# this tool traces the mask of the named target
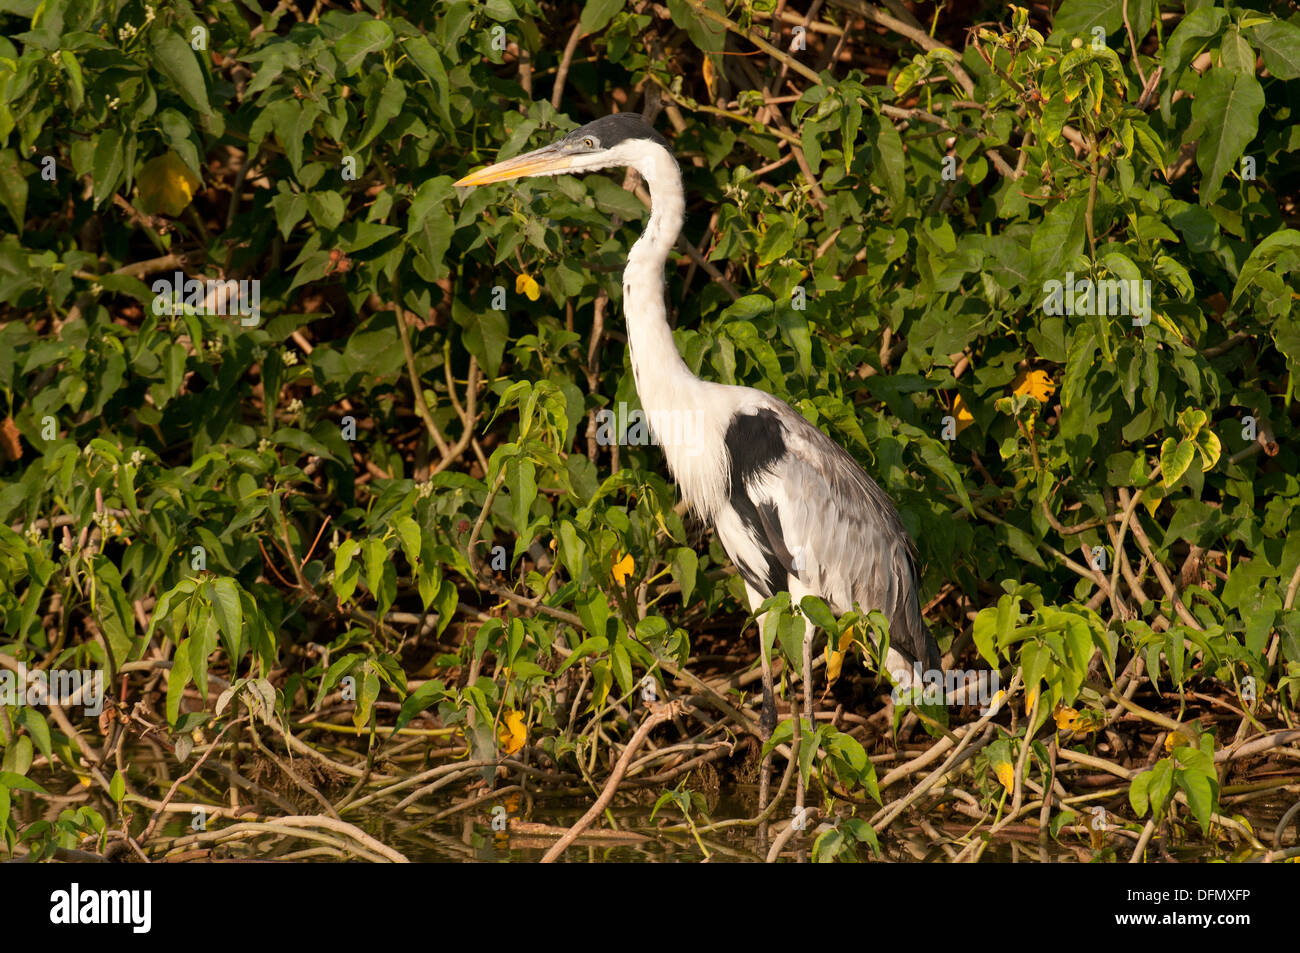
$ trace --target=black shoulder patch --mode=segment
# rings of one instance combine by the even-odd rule
[[[768,409],[763,409],[753,413],[741,413],[733,418],[726,432],[725,441],[731,462],[730,471],[730,491],[733,495],[743,491],[743,486],[757,474],[771,468],[787,451],[784,441],[782,428],[776,413]]]
[[[766,565],[761,568],[738,566],[746,580],[765,597],[786,589],[788,574],[792,568],[790,553],[781,535],[779,515],[770,504],[764,503],[761,510],[749,496],[747,486],[757,475],[772,468],[787,452],[779,419],[772,410],[763,409],[753,413],[741,413],[733,418],[726,432],[725,441],[730,459],[729,503],[763,553]]]

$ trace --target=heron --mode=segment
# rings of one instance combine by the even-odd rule
[[[685,198],[680,169],[668,141],[636,112],[611,114],[577,128],[548,145],[473,172],[456,182],[455,187],[473,187],[522,178],[586,173],[613,167],[635,168],[649,191],[652,206],[645,230],[629,251],[623,275],[623,305],[632,370],[638,397],[684,500],[699,517],[712,524],[721,545],[741,575],[753,614],[774,594],[788,591],[793,605],[807,595],[819,596],[838,616],[857,606],[882,611],[889,623],[889,646],[883,665],[901,691],[919,684],[923,672],[941,669],[938,647],[921,614],[915,548],[890,498],[846,450],[779,398],[758,389],[706,381],[693,374],[677,350],[667,318],[665,265],[684,224]],[[771,669],[764,654],[761,726],[769,736],[776,720]]]

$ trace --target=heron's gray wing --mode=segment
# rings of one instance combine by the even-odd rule
[[[880,609],[890,621],[891,644],[910,659],[938,668],[938,649],[920,614],[915,550],[891,500],[846,451],[786,404],[773,399],[771,406],[785,452],[764,472],[755,474],[746,486],[772,553],[804,587],[823,598],[836,612],[848,611],[856,601],[863,609]]]

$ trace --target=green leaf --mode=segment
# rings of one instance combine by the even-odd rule
[[[1124,0],[1063,0],[1052,21],[1052,34],[1072,34],[1084,39],[1086,44],[1091,42],[1091,34],[1093,26],[1101,26],[1109,36],[1123,27],[1123,14]]]
[[[243,626],[242,611],[238,589],[234,580],[228,577],[219,577],[212,582],[212,590],[213,612],[221,631],[230,646],[242,646],[242,630]]]
[[[583,8],[580,18],[580,26],[583,34],[589,34],[596,33],[605,28],[617,13],[624,8],[624,0],[587,0]]]
[[[1241,268],[1233,292],[1232,301],[1234,305],[1245,291],[1258,282],[1260,275],[1268,271],[1276,272],[1293,270],[1300,267],[1300,231],[1293,229],[1283,229],[1269,235],[1254,248]],[[1286,268],[1280,269],[1273,267],[1280,261],[1286,262]]]
[[[26,205],[28,193],[28,185],[20,170],[18,153],[12,149],[0,150],[0,203],[8,212],[16,227],[17,232],[21,233],[24,226]]]
[[[22,775],[7,771],[0,771],[0,789],[25,790],[44,795],[49,793],[38,783]]]
[[[1269,22],[1255,26],[1252,36],[1262,55],[1266,66],[1273,75],[1282,80],[1289,80],[1300,77],[1300,27],[1286,20],[1276,19]]]
[[[879,154],[879,167],[882,173],[891,205],[898,206],[903,204],[907,195],[906,160],[902,139],[890,120],[882,115],[879,122],[880,126],[876,143]]]
[[[98,135],[92,166],[94,186],[93,200],[96,207],[102,204],[116,189],[123,174],[122,134],[118,129],[110,128],[101,131]]]
[[[415,715],[448,696],[443,681],[432,679],[417,687],[403,702],[394,726],[394,731],[398,731],[407,725]]]
[[[1167,438],[1162,445],[1160,457],[1162,480],[1166,489],[1172,488],[1186,472],[1195,456],[1195,448],[1193,442],[1185,439],[1176,441],[1172,438]]]
[[[166,716],[169,724],[175,725],[179,714],[179,707],[187,685],[191,679],[192,673],[188,643],[190,639],[184,639],[178,647],[173,657],[173,663],[168,679],[165,706]]]
[[[806,617],[815,625],[827,632],[833,634],[838,634],[837,619],[822,599],[814,595],[805,595],[800,601],[800,607]]]
[[[165,75],[188,106],[204,115],[213,114],[202,68],[196,55],[190,44],[177,34],[162,28],[160,23],[150,31],[154,54],[153,61],[161,72]]]
[[[346,601],[354,592],[360,572],[353,562],[354,558],[360,547],[360,542],[352,537],[340,544],[335,554],[333,589],[339,601]]]
[[[1144,817],[1149,808],[1149,788],[1154,774],[1150,770],[1139,773],[1130,781],[1129,800],[1137,817]]]
[[[455,127],[449,110],[448,93],[450,84],[446,70],[441,58],[431,43],[423,36],[404,38],[403,48],[415,64],[429,80],[433,89],[438,115],[446,132],[455,132]]]
[[[384,576],[384,568],[388,563],[388,550],[384,542],[376,538],[368,538],[363,545],[363,552],[365,563],[366,583],[371,592],[378,597]]]
[[[411,516],[402,514],[393,521],[394,527],[398,532],[402,547],[408,562],[413,569],[419,565],[422,540],[419,526]]]
[[[674,553],[672,564],[672,576],[681,589],[683,606],[689,605],[696,585],[698,570],[698,554],[692,549],[688,547],[679,547]]]
[[[758,245],[758,257],[760,266],[767,265],[787,255],[792,248],[795,240],[793,230],[788,222],[782,217],[778,217],[771,220]]]
[[[1200,80],[1191,108],[1192,118],[1204,128],[1197,149],[1197,162],[1202,174],[1199,195],[1201,205],[1210,205],[1218,195],[1223,178],[1235,164],[1258,132],[1258,117],[1265,104],[1263,89],[1254,76],[1223,68],[1211,68]]]
[[[374,660],[368,659],[363,663],[357,691],[358,691],[356,705],[352,719],[354,726],[359,729],[368,724],[374,704],[378,697],[380,689],[380,681]]]
[[[367,114],[360,138],[355,145],[355,149],[362,149],[372,141],[401,111],[406,99],[405,85],[399,80],[394,78],[385,83],[377,96],[367,98]]]
[[[333,52],[340,62],[345,75],[356,72],[368,54],[386,49],[393,43],[394,35],[390,26],[382,20],[369,20],[362,23],[337,40],[334,46]]]

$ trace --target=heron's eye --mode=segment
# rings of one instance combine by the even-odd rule
[[[595,143],[594,139],[590,137],[586,137],[583,141],[583,145],[587,148],[595,148]]]

